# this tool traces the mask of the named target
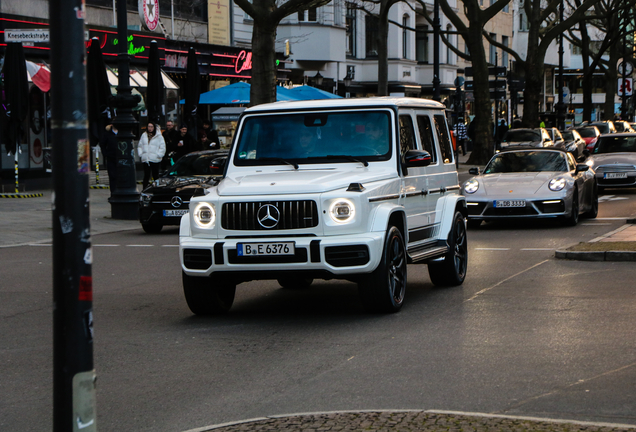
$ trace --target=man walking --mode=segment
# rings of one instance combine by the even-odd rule
[[[454,126],[454,130],[457,141],[458,151],[459,154],[459,147],[461,147],[462,155],[465,156],[466,154],[466,141],[468,137],[466,128],[463,117],[459,117],[457,122]]]

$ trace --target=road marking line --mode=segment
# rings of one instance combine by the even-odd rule
[[[609,223],[583,223],[580,225],[585,226],[609,226],[613,224]]]
[[[481,294],[494,288],[514,278],[547,262],[551,260],[545,260],[541,262],[534,265],[503,280],[495,284],[476,293],[471,297],[464,302],[466,302],[470,301],[474,299]]]
[[[179,247],[179,245],[163,245],[160,247]]]
[[[92,246],[99,247],[118,247],[121,245],[117,244],[96,244]]]
[[[551,251],[555,250],[555,248],[522,248],[521,251]]]
[[[594,219],[598,221],[607,220],[625,220],[629,218],[630,217],[607,217],[603,218],[596,218]]]
[[[125,245],[128,247],[154,247],[154,245],[139,245],[134,244],[130,245]]]
[[[599,242],[599,241],[611,236],[612,235],[620,232],[630,227],[632,225],[628,224],[627,224],[615,230],[609,232],[604,235],[588,241],[591,242]]]
[[[475,248],[475,250],[493,251],[507,251],[511,249],[509,248]]]
[[[40,246],[49,247],[53,245],[51,244],[39,244],[33,243],[35,244],[28,244],[28,246]]]

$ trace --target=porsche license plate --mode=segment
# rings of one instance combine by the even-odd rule
[[[526,205],[526,201],[524,200],[497,200],[495,201],[494,202],[494,207],[498,208],[511,207],[525,207]]]
[[[627,178],[627,173],[615,173],[609,172],[611,173],[605,173],[605,178],[608,179],[622,179]]]
[[[188,213],[188,210],[186,209],[182,210],[164,210],[163,212],[163,216],[166,217],[180,217]]]
[[[278,242],[276,243],[241,243],[237,244],[237,256],[252,256],[256,255],[263,256],[286,255],[295,255],[295,244],[292,242]]]

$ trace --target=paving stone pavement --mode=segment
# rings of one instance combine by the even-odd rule
[[[509,417],[485,414],[423,411],[364,411],[360,412],[342,412],[281,416],[250,420],[242,422],[212,426],[191,430],[186,432],[203,432],[207,431],[222,432],[261,431],[300,432],[326,432],[339,431],[374,432],[409,432],[413,431],[432,432],[570,432],[578,431],[603,432],[635,431],[636,426],[605,423],[577,422],[562,420],[547,420],[529,417]]]

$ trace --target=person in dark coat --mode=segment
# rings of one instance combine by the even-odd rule
[[[100,140],[100,145],[102,153],[105,156],[111,194],[117,180],[117,154],[119,141],[117,137],[118,131],[112,124],[105,126],[105,130]]]
[[[174,161],[178,160],[181,157],[190,152],[200,150],[198,144],[194,138],[188,133],[188,128],[186,124],[182,124],[179,130],[179,134],[176,139],[176,144],[173,156],[172,157]]]
[[[201,150],[214,149],[220,149],[220,142],[219,137],[217,131],[211,128],[209,121],[205,120],[203,123],[203,128],[200,130],[199,139]]]
[[[173,121],[166,121],[166,130],[162,133],[166,146],[166,152],[161,163],[161,170],[167,170],[170,166],[170,153],[177,150],[177,144],[179,140],[179,131],[175,127]]]

